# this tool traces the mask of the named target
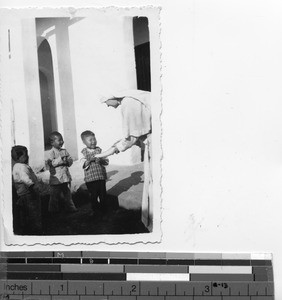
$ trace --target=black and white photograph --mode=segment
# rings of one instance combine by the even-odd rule
[[[218,298],[267,299],[282,299],[282,230],[281,222],[282,192],[282,0],[133,0],[0,0],[0,287],[6,294],[21,298],[42,296],[57,299],[62,296],[74,299],[85,298],[134,299]],[[49,284],[43,287],[42,280]]]
[[[67,244],[73,242],[67,236],[75,236],[75,241],[92,243],[104,241],[108,242],[154,241],[159,239],[161,191],[160,175],[161,153],[161,126],[160,49],[158,15],[158,8],[118,9],[112,7],[103,9],[67,9],[17,10],[1,18],[1,38],[6,41],[1,46],[5,76],[4,106],[9,112],[10,121],[6,131],[5,147],[7,172],[10,182],[4,197],[4,223],[8,241],[40,242],[57,241]]]

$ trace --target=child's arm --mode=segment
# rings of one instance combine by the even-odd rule
[[[66,151],[66,162],[67,162],[69,167],[73,164],[73,160],[69,153]]]
[[[128,138],[124,139],[121,140],[115,143],[112,147],[105,151],[100,154],[97,154],[96,157],[99,158],[104,158],[112,155],[121,152],[125,151],[130,148],[137,142],[138,138],[133,136],[129,136]]]
[[[112,155],[116,153],[117,150],[115,146],[112,146],[112,147],[105,151],[101,153],[96,155],[96,158],[105,158]]]
[[[90,156],[90,157],[87,155],[86,154],[83,150],[82,153],[82,154],[80,158],[80,163],[83,169],[88,169],[92,161],[95,161],[96,157],[95,159],[95,156]]]
[[[109,163],[109,159],[106,157],[100,157],[102,158],[97,157],[97,155],[95,157],[96,162],[101,164],[102,165],[107,166]],[[99,152],[96,154],[101,154],[102,153],[102,149],[100,148],[99,147]]]
[[[25,184],[28,188],[33,188],[36,182],[33,181],[31,176],[30,171],[28,166],[24,164],[16,164],[14,167],[13,172],[14,180],[17,182]]]
[[[72,157],[69,156],[67,159],[67,162],[69,167],[73,164],[73,160]]]
[[[21,178],[22,182],[29,187],[30,187],[34,186],[35,182],[34,183],[32,179],[31,179],[29,170],[28,166],[27,166],[23,164],[22,163]]]
[[[109,165],[109,159],[107,158],[101,158],[100,160],[101,164],[105,166]]]
[[[50,165],[56,168],[57,167],[61,166],[65,166],[67,165],[67,161],[66,163],[60,155],[58,158],[55,158],[55,156],[52,150],[49,152],[49,156],[48,160],[49,164]]]
[[[91,161],[90,161],[86,159],[85,159],[82,167],[84,168],[82,169],[88,169],[90,165]]]

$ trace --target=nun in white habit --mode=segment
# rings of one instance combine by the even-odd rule
[[[144,184],[142,202],[142,221],[149,231],[152,231],[153,208],[152,205],[152,184],[151,139],[151,132],[152,128],[151,123],[150,92],[139,90],[127,90],[101,99],[101,103],[106,103],[108,107],[110,106],[116,108],[120,105],[122,117],[122,125],[123,137],[111,147],[107,150],[95,156],[99,158],[105,157],[125,151],[135,145],[145,145],[144,162]]]

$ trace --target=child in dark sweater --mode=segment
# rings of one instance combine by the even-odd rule
[[[41,233],[42,228],[41,217],[41,204],[38,187],[38,180],[32,169],[28,163],[29,159],[28,152],[27,148],[23,146],[14,146],[12,149],[12,157],[15,163],[12,170],[13,178],[13,183],[17,193],[18,198],[16,204],[19,212],[18,215],[19,220],[18,221],[20,229],[20,233],[25,235],[32,234],[32,235]]]

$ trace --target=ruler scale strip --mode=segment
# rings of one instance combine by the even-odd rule
[[[71,252],[0,252],[0,300],[33,300],[38,299],[47,300],[73,300],[108,299],[113,300],[117,299],[140,300],[146,299],[167,300],[232,300],[270,300],[274,299],[274,289],[272,263],[271,256],[262,254],[213,254],[171,253],[107,252]]]

